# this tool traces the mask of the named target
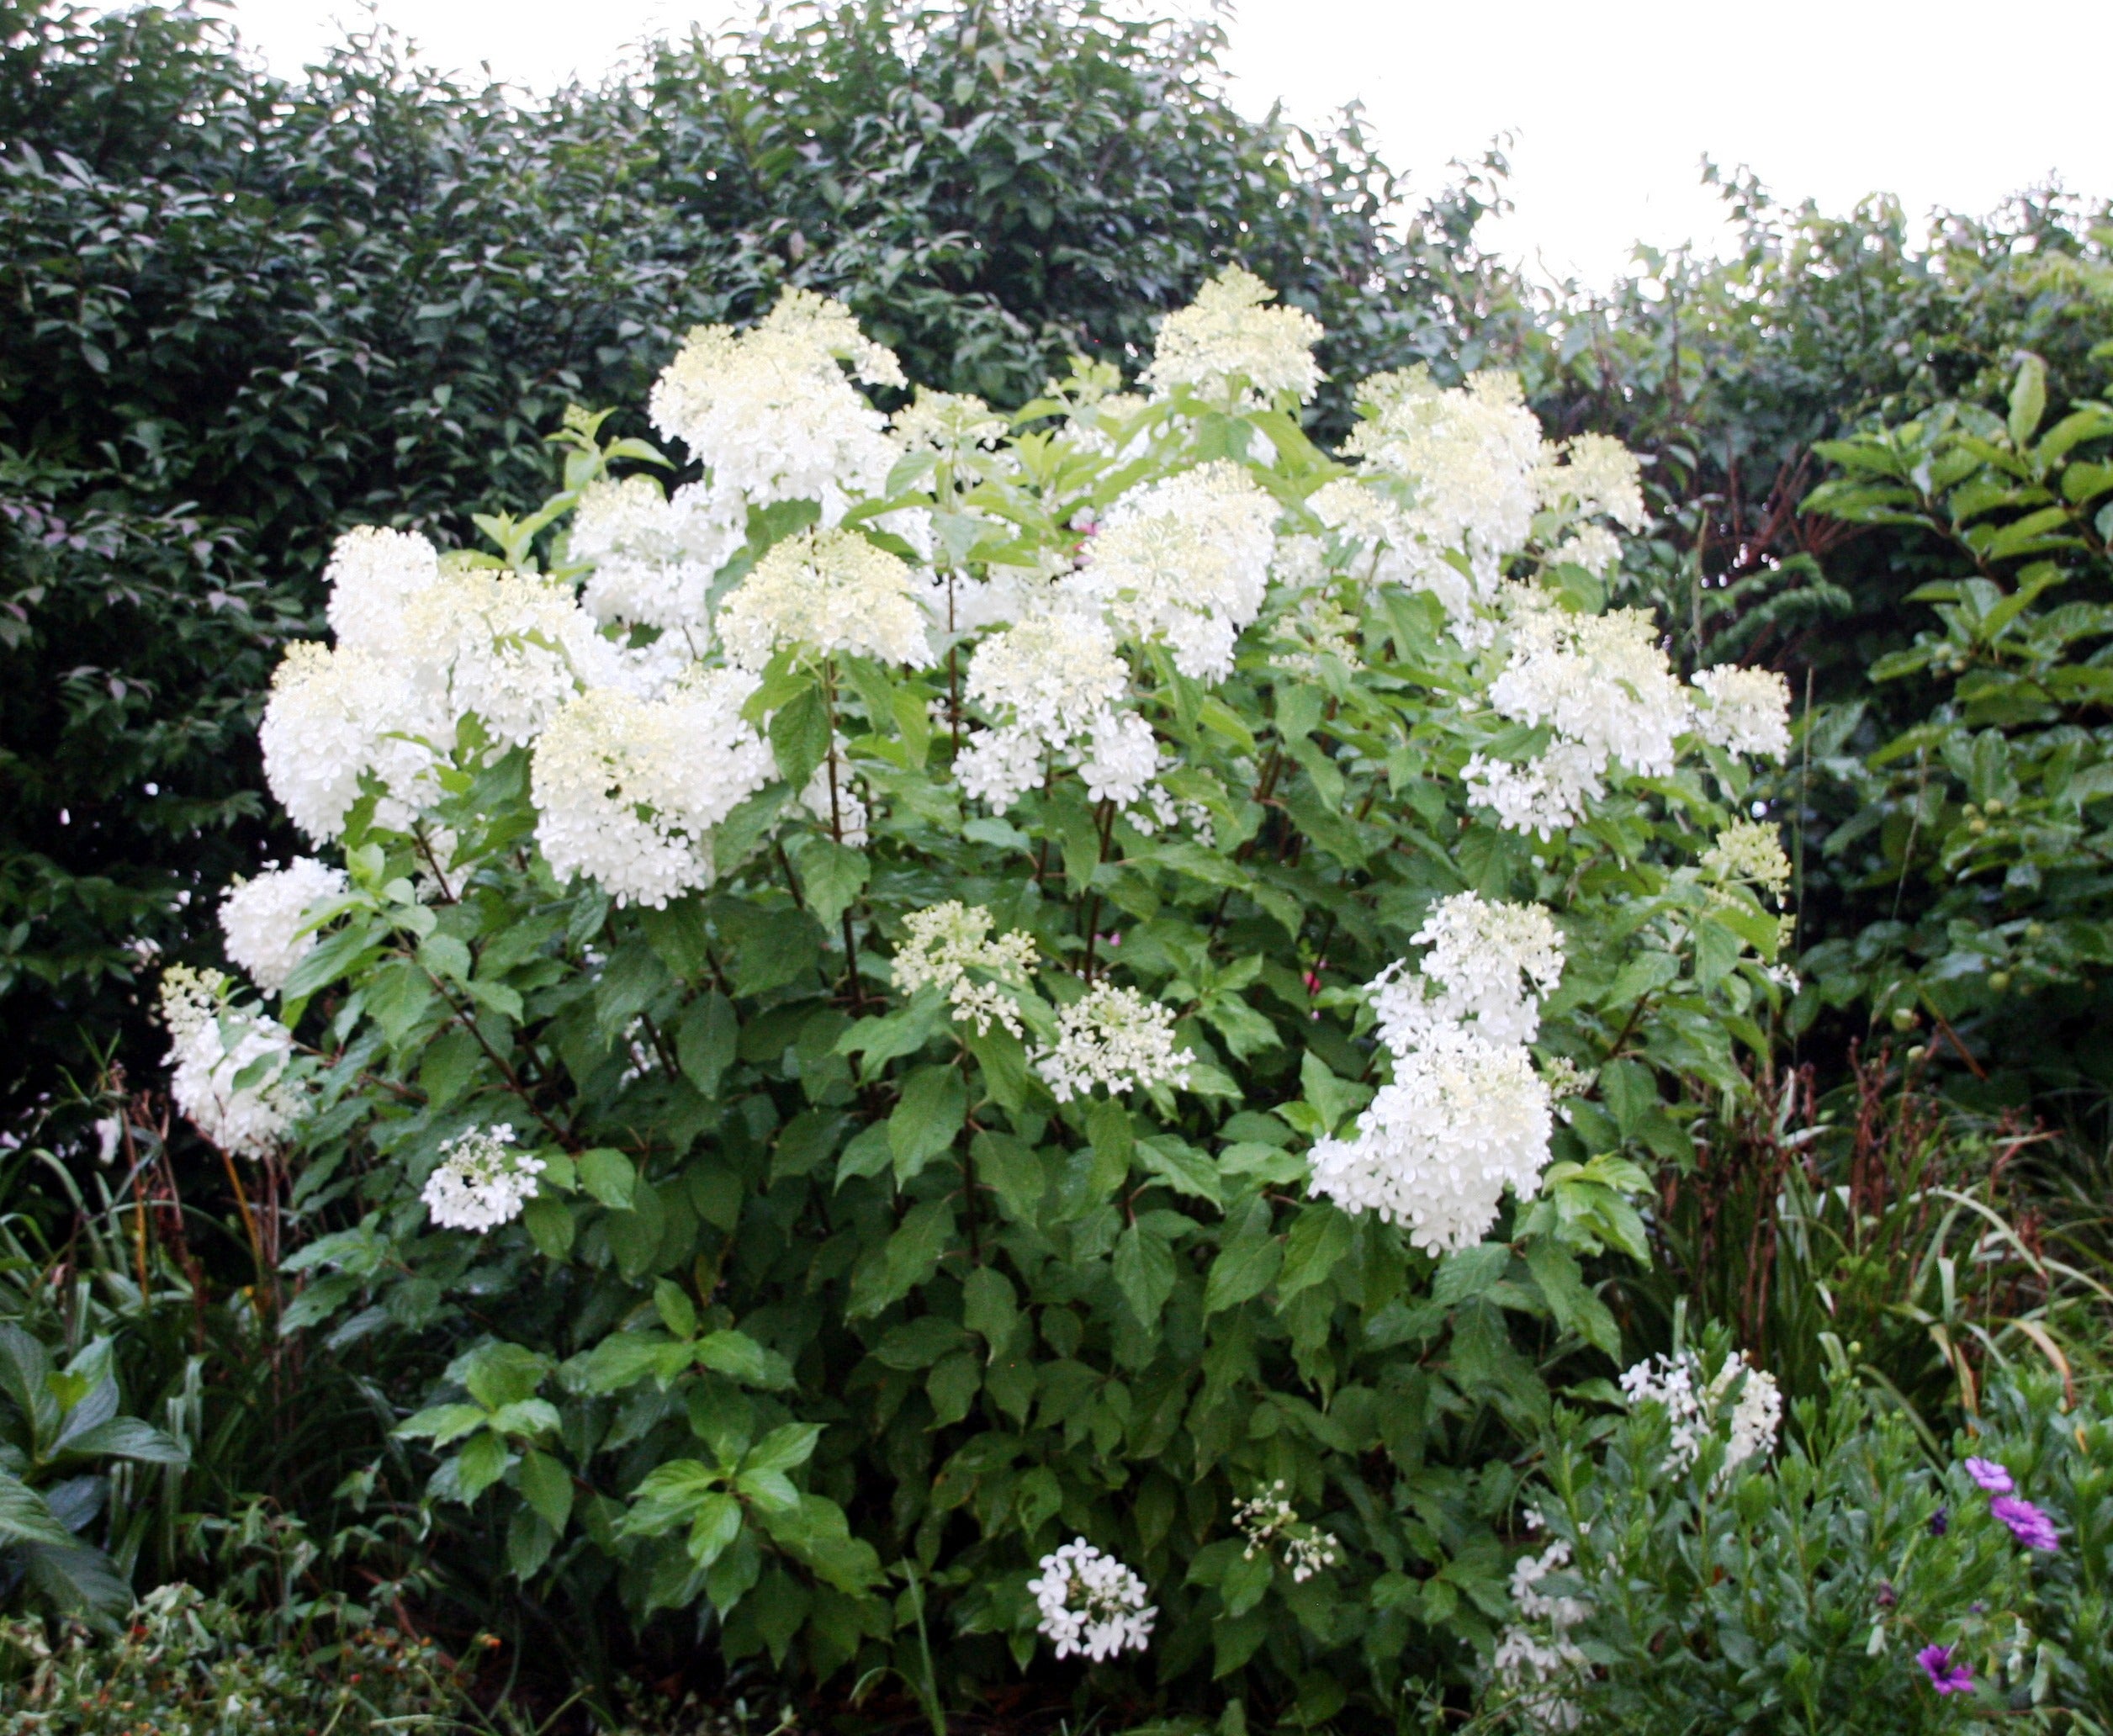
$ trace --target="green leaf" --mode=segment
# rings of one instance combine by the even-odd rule
[[[458,1379],[477,1402],[492,1411],[527,1400],[532,1395],[553,1368],[551,1358],[519,1345],[498,1342],[478,1347],[450,1368],[451,1378]]]
[[[1031,1146],[1011,1135],[982,1130],[975,1135],[971,1145],[972,1159],[979,1183],[991,1187],[1007,1217],[1016,1223],[1030,1225],[1038,1224],[1048,1192],[1048,1175],[1041,1158]]]
[[[706,1098],[716,1099],[724,1072],[735,1058],[739,1029],[733,1008],[726,996],[715,990],[694,1000],[685,1008],[676,1031],[676,1057],[683,1073]]]
[[[1131,1223],[1117,1240],[1111,1262],[1115,1283],[1140,1323],[1155,1330],[1177,1279],[1177,1265],[1172,1248],[1165,1236],[1140,1223]]]
[[[638,1182],[636,1167],[626,1155],[612,1148],[597,1147],[580,1154],[575,1161],[580,1185],[600,1203],[613,1209],[624,1210],[631,1208]]]
[[[548,1560],[556,1541],[556,1533],[548,1522],[529,1506],[516,1509],[509,1522],[506,1545],[509,1569],[517,1579],[525,1581],[540,1571]]]
[[[701,1567],[707,1567],[718,1560],[739,1534],[744,1519],[740,1505],[733,1495],[718,1490],[703,1495],[696,1505],[686,1548],[691,1559]]]
[[[1218,1167],[1205,1154],[1173,1135],[1154,1135],[1137,1142],[1136,1156],[1139,1166],[1178,1192],[1221,1207],[1224,1202],[1224,1190]]]
[[[574,1499],[573,1477],[562,1462],[548,1453],[532,1449],[524,1453],[518,1472],[518,1485],[524,1500],[538,1514],[554,1535],[563,1533],[569,1522]]]
[[[472,1504],[505,1474],[511,1456],[505,1439],[488,1431],[472,1435],[453,1463],[456,1495],[464,1506]]]
[[[45,1544],[71,1548],[74,1542],[73,1535],[55,1517],[43,1496],[5,1470],[0,1469],[0,1544]]]
[[[190,1456],[177,1442],[166,1434],[135,1417],[116,1416],[62,1437],[58,1443],[59,1451],[85,1457],[113,1457],[140,1462],[177,1465],[188,1464]]]
[[[817,834],[808,834],[800,840],[792,855],[809,911],[820,923],[832,927],[855,900],[867,882],[868,862],[865,853]]]
[[[804,790],[828,754],[830,744],[830,728],[826,699],[819,685],[809,681],[777,709],[768,724],[768,736],[778,768],[789,787],[796,792]]]
[[[577,1224],[571,1207],[563,1200],[547,1196],[538,1196],[527,1201],[523,1210],[523,1224],[535,1247],[547,1258],[561,1262],[569,1257],[576,1237]]]
[[[1284,1264],[1277,1285],[1279,1306],[1309,1287],[1325,1282],[1351,1247],[1354,1229],[1350,1217],[1331,1204],[1316,1201],[1305,1206],[1293,1223],[1287,1238]]]
[[[876,1314],[930,1279],[938,1268],[940,1258],[951,1241],[955,1224],[954,1207],[950,1199],[928,1202],[913,1209],[889,1237],[884,1246],[866,1255],[855,1272],[848,1315],[854,1320]]]
[[[968,1107],[966,1085],[957,1068],[944,1064],[924,1066],[908,1075],[900,1099],[888,1119],[888,1137],[898,1184],[905,1186],[935,1156],[949,1150],[963,1130]]]
[[[700,1365],[748,1385],[764,1387],[789,1384],[789,1374],[763,1346],[749,1336],[733,1329],[719,1329],[706,1335],[696,1346],[696,1359]]]
[[[1576,1260],[1569,1251],[1544,1238],[1537,1238],[1527,1246],[1524,1257],[1528,1267],[1547,1302],[1560,1329],[1575,1332],[1609,1357],[1618,1356],[1620,1349],[1620,1331],[1612,1314],[1584,1283]]]
[[[678,1339],[689,1340],[696,1336],[698,1323],[695,1305],[678,1285],[665,1278],[656,1281],[654,1289],[654,1300],[656,1311],[669,1332]]]
[[[744,1472],[763,1470],[785,1472],[807,1463],[818,1445],[822,1429],[818,1424],[802,1423],[783,1425],[771,1431],[753,1447],[740,1462]]]
[[[1441,1262],[1432,1286],[1432,1299],[1442,1306],[1451,1306],[1485,1295],[1503,1278],[1512,1257],[1509,1245],[1500,1243],[1484,1243],[1449,1252]]]
[[[2028,446],[2044,415],[2047,398],[2045,362],[2028,352],[2020,357],[2019,369],[2010,394],[2007,428],[2013,446],[2022,451]]]
[[[1206,1279],[1204,1305],[1206,1315],[1236,1305],[1261,1294],[1276,1277],[1284,1259],[1284,1244],[1273,1234],[1271,1209],[1267,1201],[1258,1199],[1252,1204],[1237,1233],[1214,1259]]]

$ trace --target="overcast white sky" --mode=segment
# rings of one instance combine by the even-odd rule
[[[1700,158],[1752,167],[1772,188],[1842,210],[1873,190],[1894,192],[1918,214],[1936,205],[1979,212],[2053,174],[2082,193],[2113,194],[2113,0],[2049,0],[2015,14],[1961,0],[1779,0],[1766,8],[1684,0],[1511,0],[1502,7],[1410,0],[1242,0],[1230,22],[1235,101],[1258,114],[1280,97],[1295,119],[1320,122],[1348,99],[1361,98],[1387,159],[1427,192],[1447,178],[1447,165],[1509,131],[1517,210],[1492,235],[1508,252],[1602,283],[1622,269],[1634,242],[1718,244],[1723,234],[1717,202],[1698,186]],[[723,21],[734,0],[383,0],[380,14],[409,33],[436,62],[544,89],[575,73],[592,79],[647,34]],[[237,27],[278,70],[294,71],[359,10],[350,0],[235,0]]]

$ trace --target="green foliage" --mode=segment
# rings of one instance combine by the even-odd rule
[[[2109,1294],[2102,1264],[2086,1250],[2045,1246],[2043,1183],[2027,1166],[2046,1140],[2006,1119],[1978,1116],[1946,1099],[1927,1061],[1895,1066],[1890,1048],[1856,1059],[1849,1082],[1821,1096],[1810,1066],[1764,1084],[1711,1125],[1690,1167],[1665,1177],[1663,1209],[1652,1223],[1655,1257],[1650,1271],[1619,1279],[1618,1289],[1637,1305],[1628,1327],[1639,1342],[1662,1342],[1684,1304],[1699,1317],[1723,1321],[1788,1396],[1823,1399],[1829,1389],[1828,1342],[1855,1343],[1858,1376],[1904,1411],[1932,1444],[1957,1416],[1975,1407],[1983,1379],[2012,1379],[2018,1367],[2096,1368]]]
[[[1844,475],[1814,491],[1806,505],[1846,521],[1915,532],[1946,552],[1945,565],[1908,601],[1932,606],[1936,622],[1870,670],[1876,683],[1909,683],[1931,696],[1920,717],[1860,759],[1838,751],[1822,762],[1854,790],[1856,813],[1828,833],[1823,852],[1872,903],[1890,892],[1897,914],[1807,954],[1813,982],[1800,1018],[1854,1000],[1904,1030],[1929,1021],[1946,1055],[1983,1080],[1995,1066],[2043,1089],[2113,1083],[2096,977],[2113,955],[2105,856],[2112,820],[2100,786],[2113,791],[2105,707],[2113,574],[2113,409],[2082,399],[2050,423],[2046,364],[2030,355],[2017,367],[2004,416],[1967,401],[1942,404],[1925,417],[1821,446]],[[1854,711],[1817,728],[1830,742],[1846,742]]]
[[[2101,1403],[2068,1407],[2049,1384],[2003,1385],[1999,1415],[1955,1448],[2001,1462],[2063,1533],[2053,1554],[2021,1548],[1959,1464],[1932,1469],[1906,1421],[1864,1396],[1835,1340],[1836,1368],[1826,1402],[1803,1402],[1790,1439],[1772,1463],[1750,1458],[1726,1473],[1724,1440],[1712,1438],[1688,1466],[1668,1469],[1669,1421],[1658,1404],[1639,1404],[1597,1441],[1582,1416],[1564,1411],[1549,1438],[1537,1511],[1570,1555],[1533,1585],[1539,1596],[1578,1600],[1579,1619],[1563,1625],[1577,1665],[1518,1691],[1509,1712],[1492,1711],[1491,1728],[1533,1728],[1554,1709],[1580,1731],[1909,1733],[2017,1728],[2103,1730],[2113,1718],[2105,1596],[2113,1577],[2113,1430]],[[1972,1691],[1940,1696],[1916,1656],[1931,1644],[1951,1648],[1949,1665],[1971,1670]],[[1703,1363],[1713,1373],[1724,1356],[1721,1337]]]
[[[470,1661],[451,1662],[432,1640],[375,1626],[359,1606],[319,1604],[262,1617],[175,1583],[149,1594],[123,1633],[96,1643],[76,1630],[53,1640],[29,1623],[0,1630],[0,1666],[10,1674],[11,1730],[45,1736],[311,1736],[326,1730],[355,1736],[399,1731],[421,1736],[493,1728],[479,1712],[467,1690]]]
[[[445,544],[472,536],[470,515],[529,494],[543,471],[542,440],[571,400],[632,403],[688,324],[756,315],[788,283],[836,292],[902,349],[926,382],[1026,396],[1080,349],[1132,367],[1158,312],[1180,304],[1215,263],[1243,257],[1331,324],[1330,368],[1348,376],[1453,351],[1453,311],[1487,299],[1469,241],[1480,183],[1403,222],[1395,183],[1353,124],[1325,139],[1239,118],[1216,90],[1215,29],[1131,22],[1067,0],[1016,7],[793,8],[735,38],[663,48],[635,77],[532,103],[442,79],[379,34],[354,40],[303,82],[281,82],[236,55],[214,15],[146,6],[109,18],[53,0],[8,0],[0,26],[0,994],[13,1040],[0,1082],[13,1122],[66,1070],[85,1088],[110,1054],[144,1074],[154,1049],[133,987],[144,947],[175,957],[209,951],[210,902],[234,871],[292,846],[256,803],[255,709],[279,645],[315,624],[316,574],[332,534],[353,521],[421,525]],[[1339,426],[1348,403],[1337,390],[1320,414]]]
[[[123,1414],[108,1341],[93,1344],[58,1368],[43,1344],[18,1326],[0,1321],[0,1596],[43,1612],[109,1625],[130,1605],[130,1591],[107,1555],[87,1538],[108,1497],[107,1469],[113,1461],[180,1466],[186,1456],[175,1442],[136,1417]]]

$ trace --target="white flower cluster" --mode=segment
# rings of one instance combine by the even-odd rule
[[[299,857],[282,869],[270,863],[256,878],[237,881],[223,894],[219,918],[229,955],[266,995],[278,993],[302,958],[315,947],[317,936],[306,927],[308,913],[319,905],[344,894],[348,883],[344,872],[311,857]]]
[[[416,683],[447,720],[474,716],[494,742],[506,747],[525,746],[534,739],[551,717],[582,687],[623,682],[629,673],[621,654],[576,602],[569,587],[538,575],[476,571],[450,574],[412,600],[403,614],[403,634]]]
[[[657,699],[640,699],[619,689],[601,688],[576,696],[552,720],[536,744],[532,765],[532,790],[543,854],[560,879],[585,873],[619,902],[663,908],[670,898],[711,885],[714,874],[710,830],[775,775],[771,752],[740,715],[754,683],[738,671],[696,670]]]
[[[1199,681],[1221,680],[1231,673],[1233,642],[1258,612],[1266,593],[1278,507],[1242,468],[1222,458],[1131,492],[1115,502],[1092,545],[1090,562],[1069,583],[1075,593],[1104,608],[1120,632],[1137,641],[1164,640],[1180,672]]]
[[[1700,1358],[1689,1349],[1675,1355],[1660,1354],[1631,1367],[1620,1376],[1621,1389],[1632,1408],[1647,1403],[1658,1405],[1666,1412],[1671,1438],[1664,1468],[1678,1476],[1694,1463],[1706,1439],[1721,1432],[1727,1446],[1720,1477],[1727,1479],[1739,1464],[1773,1450],[1781,1422],[1783,1401],[1773,1376],[1749,1364],[1742,1356],[1729,1358],[1715,1378],[1703,1383]]]
[[[1579,517],[1606,516],[1633,533],[1642,530],[1648,521],[1641,490],[1639,458],[1616,438],[1602,434],[1587,433],[1572,438],[1554,451],[1546,452],[1535,478],[1536,492],[1543,505],[1565,506]]]
[[[474,716],[486,740],[504,749],[531,742],[555,711],[584,686],[649,683],[653,659],[627,654],[601,634],[565,586],[534,575],[442,569],[423,537],[363,527],[341,537],[328,569],[333,585],[327,609],[339,642],[291,644],[275,674],[260,733],[267,783],[297,825],[317,840],[337,838],[367,779],[380,786],[373,818],[386,829],[405,830],[440,792],[436,768],[457,744],[459,722]]]
[[[825,527],[837,525],[854,498],[879,493],[898,453],[882,417],[852,385],[844,369],[869,385],[903,386],[905,379],[892,353],[863,336],[848,308],[807,290],[792,289],[755,327],[742,332],[726,326],[697,326],[654,384],[648,405],[654,425],[665,437],[681,439],[709,469],[700,505],[707,519],[733,530],[744,530],[749,509],[785,500],[814,500]]]
[[[1325,335],[1320,322],[1300,309],[1268,306],[1276,298],[1274,288],[1240,267],[1231,267],[1200,288],[1193,304],[1165,317],[1157,333],[1152,361],[1142,376],[1145,384],[1162,398],[1182,386],[1227,408],[1250,409],[1268,406],[1280,394],[1290,393],[1302,403],[1311,399],[1323,377],[1313,356],[1314,348]]]
[[[1140,717],[1117,708],[1127,691],[1131,673],[1105,622],[1076,609],[1056,607],[985,638],[971,659],[965,685],[966,697],[998,721],[996,728],[975,733],[956,760],[956,775],[965,793],[1004,812],[1041,778],[1046,756],[1067,752],[1076,759],[1093,801],[1110,798],[1123,805],[1136,801],[1157,770],[1157,748],[1149,725]]]
[[[361,792],[363,779],[372,776],[388,793],[376,808],[376,821],[392,829],[407,829],[421,807],[439,794],[431,739],[443,732],[430,706],[422,706],[401,661],[355,646],[331,647],[313,641],[292,643],[276,670],[259,733],[267,785],[298,828],[318,841],[337,838]]]
[[[1420,368],[1374,377],[1364,388],[1365,418],[1351,433],[1348,449],[1365,460],[1369,469],[1406,484],[1411,497],[1403,519],[1408,534],[1432,551],[1461,550],[1469,559],[1478,597],[1493,595],[1504,557],[1527,546],[1547,457],[1538,420],[1526,405],[1516,376],[1493,371],[1476,373],[1463,388],[1440,390]]]
[[[1707,741],[1734,754],[1754,755],[1781,760],[1787,755],[1791,744],[1789,717],[1790,694],[1787,680],[1779,672],[1723,664],[1702,672],[1694,678],[1694,729]]]
[[[1017,1037],[1023,1033],[1017,1005],[1005,987],[1025,987],[1038,953],[1032,935],[1018,931],[992,938],[992,915],[986,908],[951,900],[906,916],[906,934],[893,958],[892,974],[897,988],[908,995],[929,984],[945,994],[957,1019],[974,1020],[980,1035],[995,1021]],[[978,980],[973,971],[992,980]]]
[[[437,553],[425,536],[377,527],[357,527],[339,537],[322,575],[329,594],[326,616],[340,646],[389,650],[399,644],[403,613],[413,599],[439,583],[441,574]]]
[[[1365,583],[1428,590],[1440,600],[1464,639],[1478,640],[1477,607],[1496,599],[1506,558],[1527,548],[1538,510],[1553,509],[1574,527],[1550,557],[1602,575],[1618,561],[1621,545],[1609,529],[1590,520],[1604,516],[1633,532],[1646,523],[1638,459],[1616,440],[1585,434],[1557,448],[1549,446],[1514,375],[1479,372],[1461,388],[1443,391],[1419,368],[1376,377],[1364,388],[1364,419],[1353,432],[1348,450],[1367,461],[1359,478],[1330,483],[1308,503],[1358,564]]]
[[[305,1108],[304,1093],[285,1074],[293,1056],[292,1034],[276,1019],[229,1000],[229,982],[224,973],[174,965],[162,975],[159,1010],[172,1039],[166,1060],[171,1070],[171,1094],[177,1106],[211,1143],[230,1154],[259,1158],[272,1153]],[[258,1076],[241,1083],[253,1068]]]
[[[1766,822],[1740,820],[1728,825],[1700,858],[1700,865],[1711,877],[1724,882],[1744,881],[1753,885],[1779,902],[1788,888],[1793,868],[1780,844],[1777,827]]]
[[[654,627],[683,636],[693,651],[702,651],[708,638],[707,598],[713,576],[745,542],[744,525],[712,517],[696,484],[678,490],[671,498],[651,476],[634,475],[618,481],[602,478],[586,487],[575,510],[565,545],[569,561],[590,567],[580,601],[597,622]]]
[[[1575,1728],[1581,1718],[1578,1708],[1562,1696],[1565,1688],[1582,1680],[1590,1661],[1570,1638],[1571,1630],[1591,1615],[1591,1605],[1583,1600],[1542,1592],[1539,1584],[1548,1575],[1568,1567],[1571,1551],[1566,1542],[1556,1539],[1538,1555],[1522,1557],[1514,1565],[1509,1589],[1523,1620],[1505,1628],[1491,1659],[1494,1674],[1515,1697],[1520,1712],[1535,1728],[1555,1732]]]
[[[1162,1085],[1186,1088],[1191,1077],[1188,1051],[1175,1049],[1174,1017],[1168,1008],[1145,998],[1136,989],[1104,983],[1092,987],[1080,1000],[1060,1011],[1056,1045],[1035,1056],[1035,1066],[1059,1103],[1089,1094],[1096,1085],[1104,1086],[1111,1094]]]
[[[1146,1649],[1157,1611],[1146,1602],[1147,1590],[1141,1579],[1128,1566],[1079,1538],[1041,1559],[1039,1576],[1028,1581],[1026,1589],[1035,1599],[1040,1612],[1038,1630],[1054,1643],[1057,1659],[1083,1654],[1098,1664],[1125,1650]]]
[[[919,386],[913,403],[897,412],[889,426],[895,441],[907,452],[932,451],[951,459],[995,447],[1009,431],[1009,422],[978,396],[942,392]]]
[[[760,674],[781,646],[793,645],[819,656],[846,653],[921,667],[929,658],[926,616],[919,601],[913,571],[905,563],[857,534],[839,529],[800,532],[774,545],[720,606],[716,628],[731,660],[752,674]]]
[[[1381,1037],[1394,1057],[1393,1077],[1362,1114],[1352,1139],[1323,1138],[1311,1153],[1312,1190],[1351,1210],[1369,1210],[1408,1230],[1411,1243],[1433,1254],[1473,1244],[1493,1225],[1506,1188],[1523,1200],[1533,1197],[1549,1159],[1553,1098],[1526,1045],[1538,1029],[1538,1000],[1556,984],[1563,965],[1560,939],[1544,909],[1485,902],[1471,892],[1443,900],[1413,939],[1432,947],[1419,974],[1393,966],[1372,984]]]
[[[510,1125],[502,1124],[472,1130],[442,1142],[440,1162],[427,1179],[421,1196],[434,1225],[484,1234],[516,1218],[538,1190],[537,1178],[547,1167],[543,1160],[516,1149],[516,1133]]]
[[[1301,1583],[1340,1561],[1338,1540],[1332,1535],[1299,1519],[1282,1479],[1234,1507],[1232,1524],[1247,1539],[1242,1557],[1247,1559],[1279,1552],[1295,1583]]]
[[[1458,1024],[1494,1043],[1531,1043],[1538,1033],[1539,1003],[1559,982],[1565,963],[1562,938],[1545,906],[1487,901],[1469,891],[1436,902],[1411,941],[1430,948],[1418,974],[1410,975],[1398,964],[1374,982],[1374,999],[1380,1040],[1398,1052],[1412,1046],[1438,1024]]]
[[[1582,815],[1586,802],[1602,797],[1610,760],[1641,776],[1669,776],[1676,763],[1676,739],[1691,726],[1692,714],[1685,690],[1671,670],[1651,617],[1640,611],[1620,610],[1597,616],[1567,611],[1553,596],[1521,586],[1512,590],[1508,662],[1489,689],[1489,701],[1499,714],[1514,722],[1549,727],[1554,739],[1524,765],[1474,754],[1465,770],[1470,786],[1510,828],[1549,834],[1567,828]]]

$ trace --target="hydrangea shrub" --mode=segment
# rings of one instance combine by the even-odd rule
[[[1743,670],[1679,678],[1649,617],[1604,611],[1603,579],[1642,514],[1634,460],[1604,439],[1550,446],[1509,378],[1378,378],[1341,458],[1300,431],[1318,326],[1237,272],[1167,321],[1138,396],[1087,364],[1014,413],[927,390],[884,417],[860,388],[903,386],[896,361],[830,303],[794,291],[757,328],[695,332],[653,393],[657,429],[693,468],[576,415],[563,433],[563,490],[528,517],[480,520],[493,552],[438,553],[414,532],[355,532],[333,563],[332,643],[297,646],[277,676],[263,730],[270,784],[320,855],[230,896],[228,939],[271,1009],[214,978],[174,986],[176,1091],[208,1132],[285,1142],[295,1204],[344,1225],[301,1248],[294,1327],[423,1335],[452,1353],[447,1381],[402,1427],[433,1452],[430,1499],[487,1507],[513,1573],[548,1607],[617,1596],[639,1622],[672,1611],[723,1651],[824,1679],[894,1667],[950,1699],[1024,1670],[1183,1710],[1239,1699],[1312,1718],[1472,1673],[1507,1617],[1508,1456],[1549,1411],[1548,1371],[1618,1342],[1583,1262],[1644,1258],[1642,1160],[1680,1158],[1703,1097],[1737,1090],[1783,995],[1781,847],[1751,816],[1749,760],[1787,744],[1782,683]]]

